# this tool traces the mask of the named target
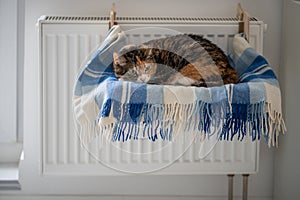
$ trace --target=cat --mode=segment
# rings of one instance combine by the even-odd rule
[[[140,45],[128,45],[124,47],[118,52],[113,53],[114,60],[113,65],[115,75],[118,79],[126,81],[141,82],[149,84],[180,85],[186,86],[209,87],[232,83],[234,84],[238,83],[238,72],[231,67],[227,57],[223,51],[216,45],[202,36],[193,34],[182,34],[158,39],[152,40]]]

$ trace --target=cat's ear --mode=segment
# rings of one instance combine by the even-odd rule
[[[120,50],[126,52],[127,52],[137,49],[137,46],[134,44],[130,44],[125,46]]]
[[[148,55],[153,55],[154,51],[153,48],[148,48]]]
[[[115,52],[113,54],[113,59],[114,65],[118,65],[119,63],[119,54]]]
[[[144,49],[148,49],[149,47],[149,46],[142,44],[137,47]]]

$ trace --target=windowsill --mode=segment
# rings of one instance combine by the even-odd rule
[[[0,147],[0,191],[3,190],[20,190],[21,188],[20,184],[19,183],[19,162],[21,158],[22,160],[22,144],[20,143],[10,143],[6,144],[1,142]]]
[[[3,164],[17,163],[19,162],[23,147],[22,143],[15,143],[11,142],[13,143],[0,143],[0,165]]]
[[[19,183],[19,171],[18,164],[2,164],[1,162],[0,167],[0,190],[20,190],[21,188],[20,184]]]

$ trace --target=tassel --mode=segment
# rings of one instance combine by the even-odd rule
[[[98,136],[100,136],[101,144],[106,139],[114,142],[119,141],[124,142],[132,139],[137,140],[141,137],[148,137],[149,140],[155,142],[157,139],[173,141],[181,134],[185,133],[187,137],[192,137],[202,139],[209,138],[216,134],[218,139],[232,141],[235,137],[240,141],[244,140],[245,136],[250,136],[251,140],[260,140],[262,135],[270,146],[278,146],[278,136],[280,131],[285,132],[286,128],[281,114],[273,110],[270,104],[263,101],[252,105],[240,104],[230,104],[225,100],[217,103],[210,103],[199,101],[189,104],[181,104],[177,103],[164,105],[138,104],[123,104],[113,101],[109,102],[112,109],[110,111],[116,110],[115,108],[120,107],[119,113],[115,113],[116,122],[106,123],[102,118],[108,114],[108,109],[102,112],[98,120],[105,123],[103,124],[96,121],[82,125],[78,128],[79,133],[79,137],[83,144],[87,144]]]

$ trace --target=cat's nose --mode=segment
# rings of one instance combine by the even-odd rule
[[[143,75],[139,77],[140,82],[147,82],[148,81],[148,77]]]
[[[145,79],[141,78],[137,79],[137,82],[141,82],[139,83],[145,82]]]

